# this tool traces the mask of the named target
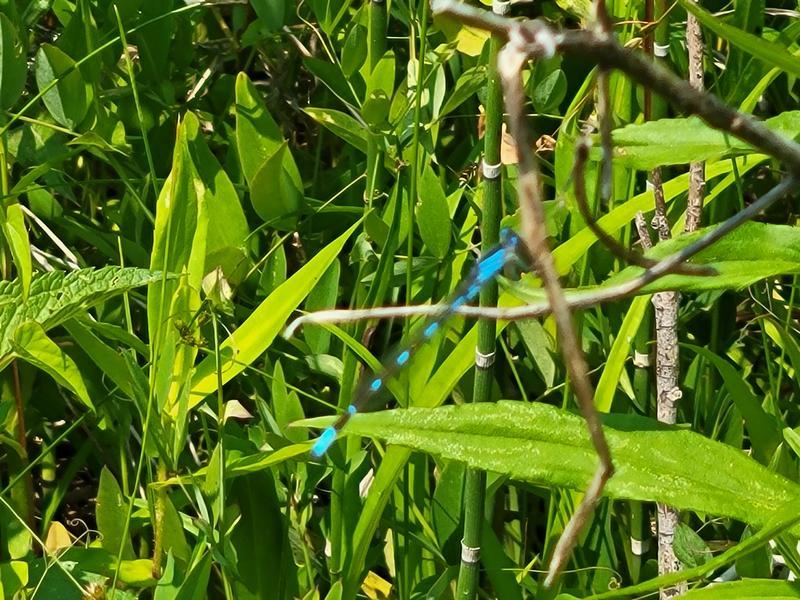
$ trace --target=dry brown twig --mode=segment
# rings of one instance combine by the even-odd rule
[[[552,556],[545,585],[549,587],[562,570],[576,543],[580,532],[590,515],[614,469],[610,451],[603,433],[599,415],[593,405],[594,391],[588,377],[588,367],[579,343],[570,308],[565,297],[548,243],[539,172],[525,118],[525,96],[522,80],[522,69],[530,58],[542,56],[548,58],[554,54],[556,42],[552,32],[535,20],[510,31],[508,42],[498,55],[498,69],[504,89],[504,96],[511,131],[516,140],[519,157],[517,187],[522,220],[522,237],[532,257],[547,294],[548,302],[556,322],[562,355],[580,408],[586,421],[590,438],[599,458],[599,463],[591,482],[558,542]]]

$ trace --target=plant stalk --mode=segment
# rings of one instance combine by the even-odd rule
[[[464,521],[461,562],[457,586],[456,599],[471,600],[476,597],[479,583],[479,558],[484,515],[486,475],[482,470],[468,469],[465,474]],[[500,150],[502,137],[503,111],[502,87],[497,69],[497,55],[503,41],[494,34],[490,40],[483,162],[493,167],[501,164]],[[496,347],[496,321],[484,320],[478,323],[477,357],[492,357],[476,365],[472,402],[486,402],[491,400],[493,377],[493,364]],[[484,175],[489,174],[497,176],[483,178],[483,198],[481,232],[483,251],[498,244],[502,204],[502,189],[501,166],[496,169],[487,169]],[[496,282],[489,282],[480,293],[480,306],[497,306],[498,290]]]

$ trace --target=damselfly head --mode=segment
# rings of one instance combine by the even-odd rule
[[[501,245],[511,251],[516,251],[517,248],[521,241],[518,235],[510,228],[505,227],[500,230],[500,241]]]

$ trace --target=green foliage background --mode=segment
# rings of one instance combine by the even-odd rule
[[[390,384],[385,404],[414,408],[357,415],[324,461],[309,458],[310,425],[324,425],[349,403],[363,363],[371,368],[416,325],[397,321],[306,327],[289,340],[280,335],[297,311],[437,302],[453,289],[473,264],[484,194],[475,169],[483,150],[482,113],[502,110],[486,101],[489,46],[483,33],[432,17],[425,0],[364,3],[328,0],[185,3],[142,0],[0,1],[0,230],[2,237],[0,297],[0,598],[253,598],[452,597],[459,565],[465,465],[489,471],[481,560],[482,598],[628,597],[658,590],[650,523],[658,500],[686,511],[674,545],[699,598],[799,598],[800,587],[780,578],[800,571],[797,543],[800,413],[796,406],[800,351],[795,312],[800,243],[793,203],[780,204],[758,223],[749,223],[695,259],[718,270],[714,277],[667,276],[633,299],[585,311],[575,320],[588,358],[618,469],[557,590],[544,590],[542,569],[595,465],[548,319],[500,325],[492,399],[512,401],[459,407],[472,399],[475,323],[460,318],[416,355],[412,367]],[[708,160],[705,225],[722,221],[779,181],[782,165],[653,98],[655,121],[643,122],[644,91],[617,74],[611,80],[615,151],[613,200],[591,206],[603,228],[629,246],[637,210],[653,215],[645,171],[662,165],[671,224],[682,231],[689,161]],[[691,3],[682,0],[661,20],[660,41],[670,47],[664,63],[685,77],[683,29],[687,8],[699,16],[706,43],[706,84],[714,94],[790,139],[800,135],[797,86],[800,21],[793,3],[748,1]],[[570,184],[574,143],[583,126],[594,121],[594,65],[559,56],[527,66],[528,109],[545,177],[549,233],[568,297],[627,280],[639,271],[618,262],[583,225]],[[682,390],[678,429],[654,423],[654,381],[641,357],[653,354],[650,293],[671,289],[683,291],[680,318]],[[642,2],[608,1],[619,42],[640,49],[645,28]],[[545,1],[512,9],[518,16],[542,16],[565,28],[586,24],[588,3]],[[543,303],[537,278],[504,278],[500,304]],[[517,228],[516,169],[510,159],[504,168],[504,224]],[[735,564],[740,580],[709,588],[704,582]],[[684,235],[653,249],[662,258],[692,240]],[[594,200],[599,156],[593,156],[586,180]],[[771,553],[780,552],[786,567],[772,568]]]

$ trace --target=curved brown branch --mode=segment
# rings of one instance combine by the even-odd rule
[[[587,226],[598,239],[605,246],[617,257],[632,264],[645,268],[652,268],[659,262],[646,257],[637,252],[628,249],[601,228],[591,213],[588,204],[585,181],[585,168],[589,151],[589,141],[582,137],[577,142],[575,148],[575,159],[573,167],[573,189],[575,193],[576,201],[579,211]],[[701,265],[687,264],[677,264],[670,272],[692,275],[704,275],[711,276],[717,273],[715,269]]]

